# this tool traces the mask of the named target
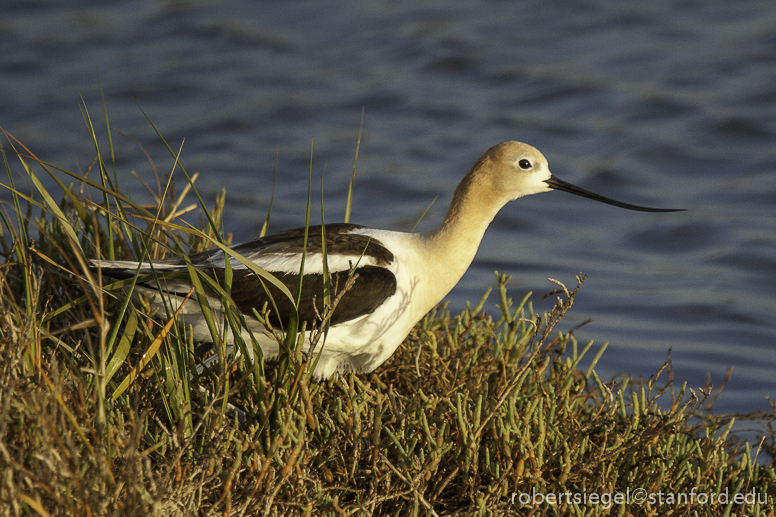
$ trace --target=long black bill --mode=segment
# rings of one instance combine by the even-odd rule
[[[631,210],[649,212],[671,212],[684,211],[687,209],[676,209],[654,208],[629,204],[621,202],[599,195],[576,186],[560,179],[552,175],[549,180],[544,180],[551,188],[584,197],[615,206]]]

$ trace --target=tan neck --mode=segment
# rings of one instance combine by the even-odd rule
[[[477,163],[463,179],[456,190],[451,204],[442,222],[435,228],[420,235],[425,244],[429,255],[428,263],[438,270],[436,276],[436,290],[441,292],[440,298],[445,296],[464,274],[473,260],[486,229],[494,217],[508,200],[488,181],[490,176],[482,173],[483,168],[489,166],[489,160]]]

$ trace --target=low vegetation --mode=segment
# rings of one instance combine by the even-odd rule
[[[219,344],[214,351],[226,359],[197,376],[196,344],[164,314],[151,318],[141,302],[123,295],[137,279],[114,282],[89,268],[89,257],[152,260],[229,243],[219,225],[223,195],[210,211],[172,149],[169,176],[185,186],[178,195],[171,180],[158,193],[157,207],[141,207],[116,189],[116,166],[100,152],[100,140],[84,105],[85,120],[96,149],[95,160],[85,173],[73,173],[42,162],[23,144],[4,132],[3,156],[11,202],[3,207],[0,245],[6,261],[0,267],[0,515],[317,515],[772,515],[776,491],[774,414],[713,416],[713,388],[674,387],[670,362],[646,382],[626,378],[604,383],[594,369],[605,347],[580,346],[572,334],[555,331],[585,278],[581,276],[572,290],[557,281],[555,308],[543,315],[534,314],[528,295],[517,304],[508,296],[506,275],[499,275],[497,315],[484,312],[485,299],[454,316],[443,305],[419,323],[390,361],[371,374],[345,375],[322,382],[310,378],[311,363],[292,338],[283,342],[286,352],[276,364],[230,355]],[[179,220],[193,195],[206,225],[198,231]],[[762,437],[750,442],[737,437],[734,420],[749,419]],[[239,314],[229,311],[223,328],[213,326],[214,340],[243,324]],[[194,270],[199,286],[228,298],[228,285],[218,286]],[[36,192],[28,197],[13,186],[20,174],[31,179]],[[50,175],[62,189],[54,198],[37,176]]]

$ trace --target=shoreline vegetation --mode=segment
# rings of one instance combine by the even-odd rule
[[[285,351],[276,363],[227,356],[220,337],[245,325],[239,312],[227,310],[225,319],[209,318],[219,363],[197,376],[195,344],[170,314],[151,317],[141,301],[124,295],[139,279],[114,281],[89,268],[89,258],[152,260],[231,244],[221,228],[224,193],[210,210],[180,160],[174,147],[154,207],[140,206],[118,190],[117,171],[107,110],[103,102],[104,131],[95,128],[85,104],[81,108],[96,155],[86,172],[74,173],[43,162],[21,142],[2,129],[2,155],[11,202],[0,207],[0,247],[5,258],[0,275],[0,516],[35,515],[209,516],[214,515],[320,516],[433,515],[773,515],[776,501],[776,407],[772,414],[716,415],[710,409],[721,388],[674,385],[670,360],[649,379],[600,380],[594,369],[606,346],[578,344],[573,334],[555,331],[585,279],[581,273],[572,289],[555,280],[556,305],[547,314],[534,314],[529,295],[517,302],[508,296],[506,275],[498,275],[497,314],[483,310],[488,293],[477,304],[452,315],[443,303],[419,323],[393,357],[375,372],[316,381],[310,375],[316,357],[303,354],[293,334],[281,339]],[[221,286],[193,268],[194,295],[208,291],[228,300],[229,279]],[[179,218],[196,207],[203,213],[204,229],[195,229]],[[20,176],[32,180],[34,194],[23,194],[13,183]],[[743,440],[733,423],[744,421],[757,439]],[[62,192],[50,193],[38,178],[48,175]],[[329,311],[323,312],[317,330],[325,331]],[[308,190],[307,225],[311,221]],[[253,344],[237,342],[242,351]]]

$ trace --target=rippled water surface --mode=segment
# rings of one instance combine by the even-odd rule
[[[173,164],[138,105],[176,149],[183,140],[182,162],[190,172],[200,172],[199,188],[211,201],[223,186],[228,194],[225,225],[240,241],[256,236],[269,206],[275,150],[279,148],[279,178],[271,230],[303,225],[311,140],[315,175],[324,169],[327,221],[341,220],[362,107],[365,113],[352,221],[374,226],[408,231],[429,203],[440,196],[419,228],[428,229],[440,219],[459,179],[486,148],[503,140],[523,140],[543,150],[555,175],[593,191],[633,203],[689,209],[679,214],[634,213],[557,192],[523,198],[507,206],[493,222],[472,268],[449,297],[457,309],[495,283],[493,269],[512,274],[511,295],[520,300],[528,290],[540,295],[555,288],[548,276],[573,286],[580,270],[589,276],[561,329],[567,331],[588,318],[594,320],[576,333],[581,342],[611,343],[597,368],[604,378],[624,371],[645,377],[657,371],[671,349],[677,381],[700,387],[708,375],[719,385],[732,365],[733,377],[715,407],[721,412],[768,409],[764,394],[776,396],[776,36],[776,8],[771,1],[535,1],[249,2],[169,1],[71,2],[5,1],[0,26],[0,124],[46,160],[70,169],[85,169],[94,155],[78,106],[82,95],[95,119],[101,118],[98,72],[112,121],[121,181],[140,199],[147,195],[130,171],[153,183],[153,171],[137,144],[143,145],[162,174]],[[548,310],[552,301],[533,297],[536,310]]]

